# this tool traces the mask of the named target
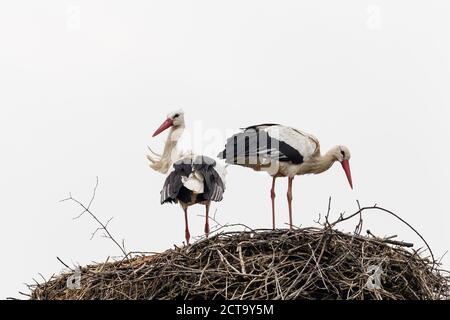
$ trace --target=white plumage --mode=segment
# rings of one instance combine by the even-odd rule
[[[184,176],[180,179],[182,179],[183,186],[195,193],[199,194],[204,192],[204,179],[200,172],[194,171],[187,177]]]
[[[304,161],[306,161],[317,152],[320,150],[318,139],[311,135],[294,128],[280,125],[275,125],[263,129],[270,137],[281,141],[289,145],[298,151],[303,157]]]

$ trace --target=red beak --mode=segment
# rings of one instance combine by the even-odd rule
[[[158,135],[165,130],[173,126],[173,121],[169,118],[165,120],[161,125],[154,133],[152,137],[154,137]]]
[[[350,167],[349,162],[348,160],[343,160],[341,163],[341,164],[346,175],[349,183],[352,189],[353,189],[353,185],[352,180]]]

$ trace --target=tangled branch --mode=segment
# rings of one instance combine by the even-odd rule
[[[366,211],[378,210],[382,212],[387,213],[400,221],[413,231],[424,243],[430,253],[433,264],[434,267],[435,263],[435,258],[432,250],[428,243],[422,235],[410,224],[402,218],[396,214],[391,211],[381,207],[375,204],[374,206],[368,207],[361,207],[359,201],[357,201],[358,209],[356,212],[348,216],[344,216],[344,214],[340,214],[339,218],[335,221],[330,223],[329,221],[329,217],[331,205],[331,196],[329,199],[328,210],[327,214],[325,218],[325,223],[321,224],[327,228],[331,229],[338,224],[351,219],[359,215],[359,221],[355,229],[355,234],[360,235],[362,229],[362,225],[363,221],[362,218],[362,214]],[[387,241],[390,242],[392,243],[392,241]]]

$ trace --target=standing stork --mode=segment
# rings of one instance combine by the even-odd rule
[[[216,163],[214,159],[201,155],[196,155],[191,152],[181,155],[181,153],[176,147],[185,127],[183,111],[177,111],[168,115],[167,119],[163,123],[154,133],[153,137],[170,128],[169,135],[165,144],[163,154],[160,155],[154,152],[149,148],[153,155],[148,155],[151,168],[159,172],[168,174],[161,192],[161,204],[168,203],[177,203],[179,202],[184,212],[185,220],[185,238],[188,245],[190,238],[190,234],[188,220],[188,207],[197,204],[204,204],[206,209],[206,214],[204,232],[208,238],[210,230],[209,225],[209,210],[211,201],[220,202],[223,198],[223,194],[225,190],[225,168]]]
[[[340,162],[349,182],[351,188],[353,189],[349,160],[351,156],[348,148],[344,146],[336,146],[321,156],[319,141],[312,135],[290,127],[276,124],[262,124],[244,128],[242,132],[234,135],[228,139],[224,150],[217,157],[225,159],[227,163],[251,168],[257,171],[266,171],[273,177],[270,196],[272,201],[272,219],[273,229],[275,229],[275,183],[277,177],[288,177],[288,189],[287,196],[289,211],[289,223],[291,230],[293,225],[292,216],[292,185],[295,175],[314,174],[319,174],[329,169],[336,160]]]

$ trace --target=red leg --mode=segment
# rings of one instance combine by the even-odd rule
[[[209,224],[209,211],[210,205],[209,203],[205,205],[206,209],[206,214],[205,227],[204,231],[207,239],[209,236],[210,231]]]
[[[288,189],[287,196],[289,211],[289,224],[291,230],[293,228],[292,213],[292,198],[293,200],[292,193],[292,183],[294,178],[289,177],[288,180]]]
[[[188,223],[188,219],[187,206],[185,207],[183,207],[184,212],[185,216],[185,237],[187,244],[188,245],[189,245],[190,235]]]
[[[273,230],[275,230],[275,195],[276,197],[275,191],[275,187],[276,177],[273,177],[272,187],[271,191],[272,209],[272,218]]]

